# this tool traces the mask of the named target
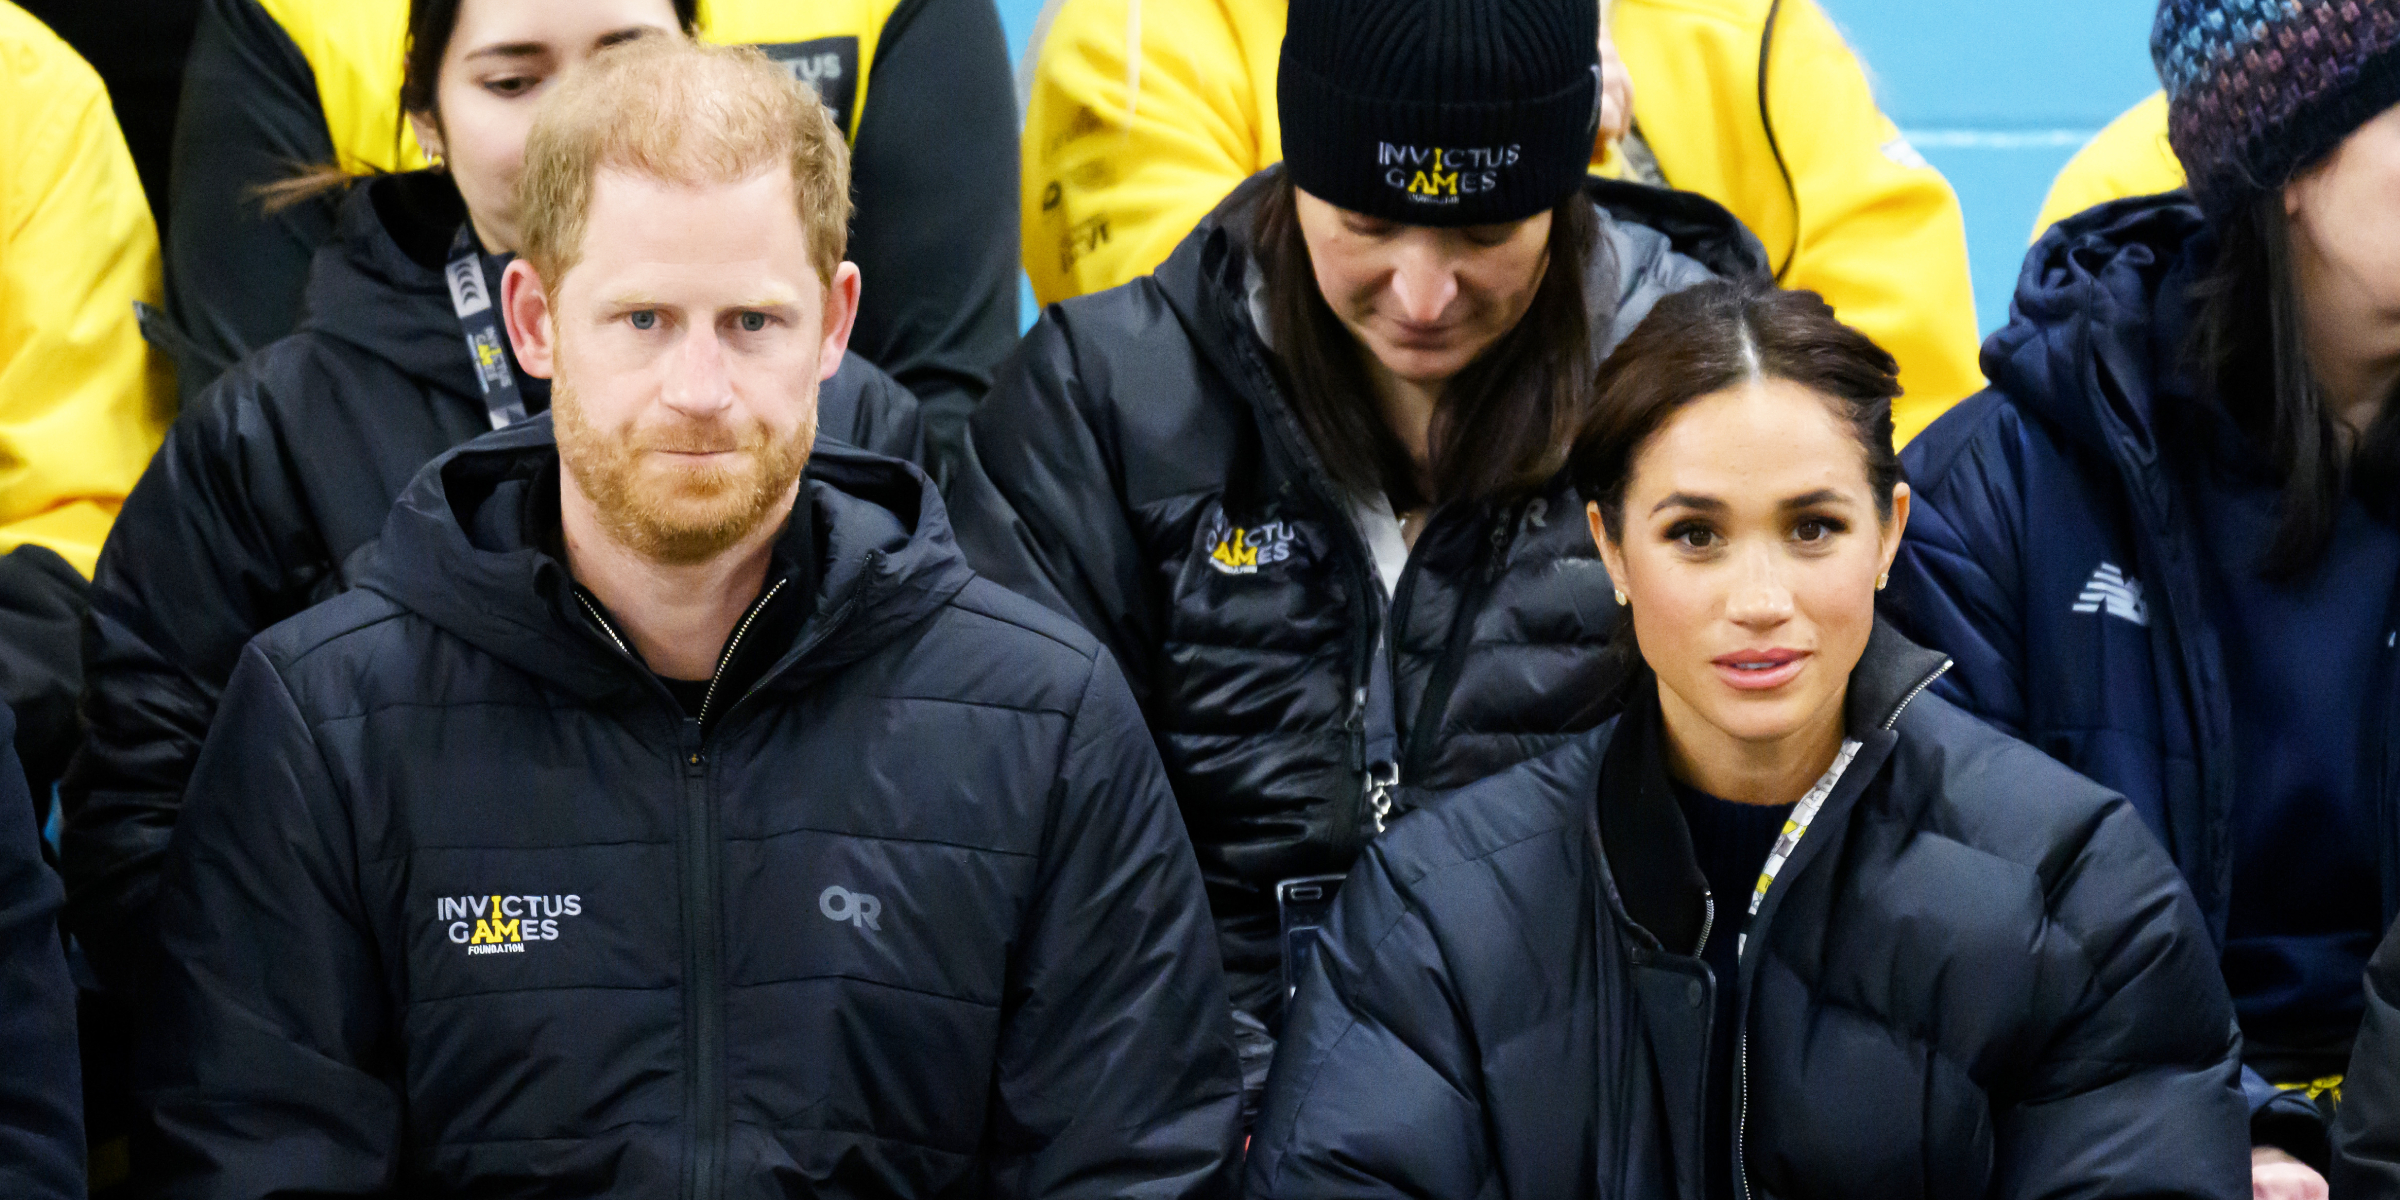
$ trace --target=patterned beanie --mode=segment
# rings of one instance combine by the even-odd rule
[[[2151,36],[2151,54],[2169,98],[2169,141],[2185,169],[2193,192],[2211,219],[2220,219],[2247,199],[2275,190],[2329,153],[2351,132],[2400,100],[2400,0],[2162,0]]]
[[[1579,187],[1591,156],[1599,101],[1598,6],[1591,0],[1292,0],[1277,81],[1284,157],[1294,183],[1336,206],[1408,224],[1450,227],[1511,222],[1553,207]]]

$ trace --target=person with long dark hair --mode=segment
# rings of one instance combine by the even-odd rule
[[[443,167],[372,178],[343,198],[339,234],[316,258],[304,325],[227,373],[183,413],[129,499],[98,561],[86,649],[86,737],[63,782],[68,919],[106,984],[125,988],[148,930],[150,897],[185,784],[239,650],[254,634],[353,584],[394,500],[424,462],[475,436],[546,412],[548,384],[519,370],[496,308],[498,280],[517,249],[515,184],[534,108],[552,80],[601,48],[635,37],[679,37],[692,18],[691,0],[614,0],[569,6],[516,6],[496,0],[417,0],[403,96],[422,135],[443,152]],[[886,376],[852,355],[826,389],[819,427],[831,436],[877,451],[914,458],[922,442],[914,399]]]
[[[962,542],[978,569],[1084,622],[1122,663],[1163,753],[1209,884],[1253,1081],[1261,1083],[1286,987],[1284,947],[1304,948],[1329,885],[1367,843],[1432,789],[1469,782],[1591,729],[1617,612],[1576,581],[1601,574],[1563,467],[1570,435],[1589,418],[1597,362],[1659,297],[1711,277],[1762,271],[1759,245],[1705,198],[1584,177],[1598,101],[1595,7],[1586,0],[1308,0],[1294,6],[1280,71],[1285,162],[1242,185],[1153,277],[1050,308],[971,426],[977,462],[951,491]]]
[[[1810,293],[1714,282],[1664,299],[1607,363],[1567,469],[1587,501],[1580,523],[1607,566],[1574,586],[1615,589],[1631,625],[1620,717],[1532,761],[1445,797],[1368,849],[1349,878],[1290,1012],[1248,1171],[1253,1196],[1832,1197],[1951,1196],[2244,1197],[2237,1031],[2202,918],[2174,867],[2125,801],[1925,691],[1950,663],[1878,622],[1874,597],[1911,521],[1912,498],[1891,445],[1895,362]]]
[[[2242,1027],[2260,1196],[2323,1196],[2324,1113],[2336,1104],[2362,1006],[2361,973],[2400,901],[2400,776],[2389,761],[2400,723],[2400,409],[2400,2],[2259,6],[2168,0],[2159,7],[2150,48],[2167,91],[2169,134],[2189,191],[2107,203],[2056,224],[2030,252],[2010,322],[1984,348],[1993,388],[1933,425],[1904,458],[1920,501],[1886,601],[1897,626],[1959,659],[1937,691],[2130,799],[2175,857],[2208,919]]]

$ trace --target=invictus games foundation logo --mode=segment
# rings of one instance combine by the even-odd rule
[[[1497,190],[1501,171],[1516,164],[1522,155],[1520,144],[1490,147],[1424,147],[1378,142],[1377,161],[1386,185],[1405,194],[1414,203],[1455,205],[1463,197]]]
[[[1286,561],[1292,557],[1296,540],[1294,529],[1288,521],[1271,521],[1252,527],[1234,526],[1219,512],[1213,517],[1203,540],[1208,549],[1207,558],[1211,567],[1226,575],[1255,575],[1261,568]]]
[[[449,941],[464,946],[468,955],[523,953],[528,943],[559,940],[562,921],[583,915],[579,895],[488,895],[437,898],[437,920],[444,923]]]

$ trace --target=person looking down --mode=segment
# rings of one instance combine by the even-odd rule
[[[308,315],[301,327],[224,375],[187,408],[135,488],[99,560],[84,653],[86,738],[62,782],[68,921],[109,990],[126,994],[137,971],[159,866],[191,768],[241,648],[256,633],[354,584],[394,500],[424,463],[477,435],[546,410],[548,381],[525,373],[499,320],[497,286],[523,235],[517,190],[531,114],[546,90],[603,47],[644,37],[676,38],[689,12],[661,0],[415,0],[406,93],[421,134],[445,153],[443,167],[372,178],[343,197],[339,235],[320,250],[311,274]],[[915,458],[922,444],[915,399],[868,363],[851,355],[825,390],[820,426],[828,435],[876,451]]]
[[[361,585],[250,642],[195,773],[161,908],[164,953],[140,1075],[155,1129],[136,1165],[162,1194],[257,1199],[295,1195],[1200,1197],[1231,1193],[1238,1080],[1201,883],[1153,747],[1110,657],[1072,624],[975,576],[958,554],[932,481],[912,465],[815,438],[818,387],[844,357],[861,275],[842,255],[850,194],[845,146],[821,104],[759,52],[648,36],[602,52],[545,98],[526,152],[521,257],[508,267],[500,301],[527,371],[553,381],[554,408],[429,464],[395,507]]]
[[[2173,854],[2207,917],[2241,1024],[2256,1180],[2263,1200],[2325,1196],[2325,1120],[2336,1104],[2364,1004],[2362,975],[2400,900],[2400,781],[2385,760],[2400,731],[2400,490],[2400,1],[2278,6],[2170,0],[2158,7],[2150,49],[2168,96],[2168,132],[2190,190],[2107,203],[2054,225],[2028,255],[2011,322],[1985,347],[1994,387],[1938,421],[1904,456],[1919,502],[1886,601],[1896,626],[1959,660],[1937,691],[2129,799]]]
[[[1591,172],[1700,193],[1725,206],[1763,241],[1780,280],[1817,291],[1899,357],[1906,394],[1895,411],[1902,442],[1981,384],[1963,218],[1955,193],[1876,106],[1865,70],[1815,0],[1596,0],[1607,83],[1600,126],[1585,151]],[[1236,185],[1289,154],[1276,52],[1295,7],[1287,0],[1048,0],[1030,52],[1021,195],[1024,265],[1043,304],[1113,287],[1152,271]]]
[[[1561,471],[1570,435],[1590,411],[1597,363],[1661,296],[1721,274],[1763,273],[1758,244],[1705,198],[1585,176],[1599,93],[1595,13],[1583,0],[1306,0],[1294,7],[1281,65],[1284,162],[1238,187],[1153,276],[1049,308],[972,424],[975,463],[952,484],[961,544],[980,571],[1083,622],[1122,664],[1164,757],[1209,884],[1253,1085],[1262,1085],[1285,990],[1282,943],[1309,927],[1278,889],[1346,871],[1361,847],[1426,795],[1515,764],[1594,726],[1617,613],[1574,582],[1601,570],[1572,516],[1583,502]],[[1475,147],[1457,195],[1377,159],[1439,148]]]
[[[1712,282],[1664,299],[1600,371],[1598,401],[1569,461],[1607,577],[1631,624],[1620,718],[1420,811],[1367,850],[1347,881],[1291,1010],[1248,1170],[1252,1196],[1835,1197],[2245,1197],[2238,1036],[2202,918],[2172,864],[2126,802],[1925,690],[1950,664],[1877,622],[1874,599],[1911,520],[1911,495],[1891,446],[1894,361],[1811,294]]]
[[[682,23],[712,42],[756,45],[818,90],[853,146],[858,202],[851,249],[868,282],[853,351],[895,377],[924,403],[936,446],[948,446],[1020,331],[1015,217],[1016,149],[1006,45],[993,0],[680,0]],[[404,73],[429,87],[429,75],[409,71],[407,46],[450,24],[461,0],[202,0],[176,139],[166,299],[187,400],[234,362],[296,328],[310,310],[304,286],[315,250],[340,236],[340,204],[323,196],[268,210],[258,194],[287,179],[295,164],[330,164],[344,172],[411,170],[446,148],[424,137],[427,96],[402,89]],[[556,72],[556,59],[516,54],[476,64],[481,87],[531,93]]]

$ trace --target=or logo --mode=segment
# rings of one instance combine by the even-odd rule
[[[2074,604],[2072,611],[2079,614],[2097,613],[2105,609],[2107,615],[2119,618],[2138,626],[2147,626],[2149,622],[2147,610],[2140,584],[2113,564],[2104,561],[2097,567]]]
[[[761,44],[757,48],[788,71],[797,80],[811,87],[831,112],[837,126],[847,135],[856,98],[859,69],[859,39],[854,36],[838,36],[793,43]]]
[[[491,302],[478,259],[475,255],[464,255],[449,264],[445,271],[445,278],[454,303],[456,313],[461,319],[489,310]]]
[[[1220,513],[1213,518],[1204,540],[1208,547],[1208,563],[1220,573],[1231,575],[1255,575],[1262,568],[1286,561],[1292,557],[1296,539],[1295,531],[1288,521],[1272,521],[1253,527],[1236,527]]]
[[[1499,186],[1501,171],[1516,164],[1521,156],[1521,145],[1458,148],[1423,147],[1377,142],[1377,166],[1382,169],[1384,182],[1416,203],[1450,205],[1459,203],[1462,197],[1493,191]]]
[[[560,922],[583,915],[579,895],[494,895],[437,898],[437,921],[443,923],[449,941],[463,946],[470,956],[505,953],[523,953],[529,943],[556,941],[562,936]]]
[[[470,349],[476,364],[482,387],[487,394],[496,389],[507,386],[509,380],[504,352],[499,344],[497,330],[487,327],[470,330],[468,337]]]
[[[858,929],[879,931],[878,919],[882,910],[882,902],[876,897],[862,893],[856,893],[838,885],[827,887],[820,895],[819,904],[821,914],[834,922],[848,922]]]

